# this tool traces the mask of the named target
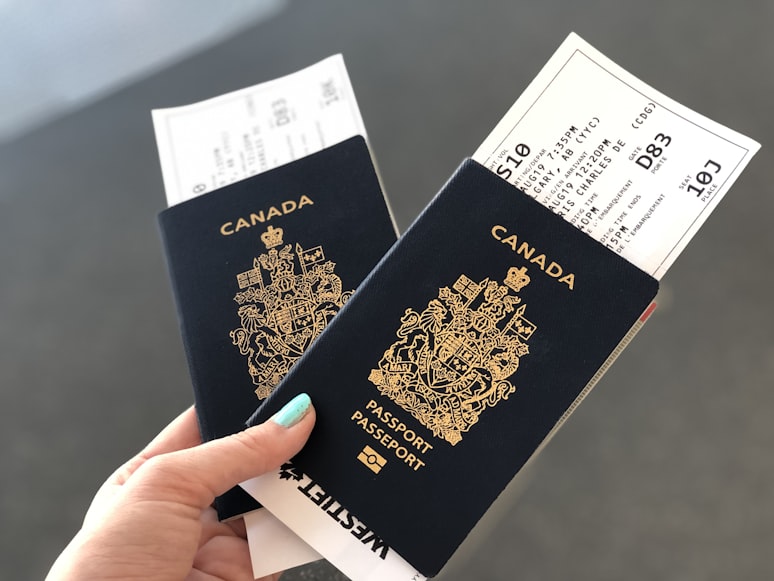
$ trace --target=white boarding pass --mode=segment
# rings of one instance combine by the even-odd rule
[[[660,279],[704,222],[760,147],[756,142],[690,110],[648,86],[605,57],[575,34],[569,36],[474,154],[473,159],[523,191],[641,269]]]
[[[335,55],[307,68],[287,76],[186,106],[154,110],[152,114],[167,201],[170,206],[314,153],[356,135],[367,136],[350,81],[341,55]]]

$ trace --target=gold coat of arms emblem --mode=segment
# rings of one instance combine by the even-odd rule
[[[520,359],[529,353],[528,342],[537,327],[524,317],[526,307],[517,293],[530,282],[525,268],[511,267],[502,284],[489,278],[476,282],[462,274],[451,287],[443,287],[422,312],[407,308],[402,318],[396,341],[385,352],[376,369],[371,370],[369,379],[380,391],[418,420],[435,435],[454,445],[461,441],[464,433],[477,423],[482,412],[508,398],[516,389],[509,379],[518,370]]]
[[[283,245],[283,229],[270,227],[261,237],[268,251],[253,259],[253,268],[237,275],[239,290],[233,299],[239,306],[237,312],[241,326],[229,332],[232,342],[247,359],[247,370],[256,388],[255,392],[259,399],[267,398],[295,362],[352,295],[354,290],[342,291],[342,280],[334,273],[335,263],[326,259],[322,245],[304,250],[299,243]]]

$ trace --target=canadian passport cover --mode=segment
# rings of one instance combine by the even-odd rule
[[[317,411],[317,424],[305,448],[295,458],[293,464],[373,530],[401,556],[428,577],[436,574],[497,496],[539,446],[652,301],[659,282],[475,162],[467,159],[437,196],[365,280],[359,290],[247,423],[263,422],[300,391],[309,393]]]
[[[201,435],[207,441],[244,429],[244,419],[278,383],[292,365],[352,295],[356,288],[396,239],[396,233],[365,140],[358,136],[293,162],[172,207],[160,213],[159,222],[195,396]],[[238,486],[215,501],[221,520],[241,514],[260,506]]]

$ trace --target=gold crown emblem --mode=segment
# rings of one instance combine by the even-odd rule
[[[280,228],[275,228],[270,225],[267,230],[261,236],[261,241],[265,244],[267,249],[273,248],[282,244],[283,240],[283,230]]]
[[[505,284],[516,292],[518,292],[523,288],[528,285],[531,279],[526,273],[527,271],[526,267],[522,267],[518,269],[515,267],[511,267],[508,272],[503,284]]]

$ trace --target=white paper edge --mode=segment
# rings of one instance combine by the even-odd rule
[[[260,508],[243,515],[248,539],[249,550],[254,578],[258,579],[282,571],[322,559],[321,555],[296,535],[285,525],[264,508]]]

